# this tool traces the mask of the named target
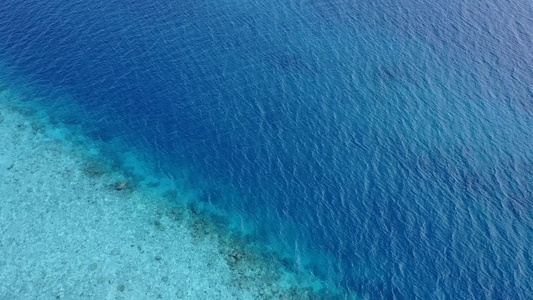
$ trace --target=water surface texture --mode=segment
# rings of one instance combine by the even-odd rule
[[[293,272],[309,273],[327,283],[325,289],[341,290],[341,298],[398,299],[532,299],[533,249],[533,4],[529,1],[439,1],[425,0],[331,1],[139,0],[71,1],[3,0],[0,9],[0,57],[2,64],[13,70],[60,122],[82,127],[92,139],[109,143],[108,152],[118,155],[128,149],[140,153],[169,178],[184,178],[186,187],[202,190],[191,204],[212,208],[229,220],[227,227],[278,258]]]

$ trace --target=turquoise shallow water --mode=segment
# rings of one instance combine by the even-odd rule
[[[441,4],[428,1],[389,2],[252,2],[166,1],[125,3],[121,1],[69,2],[57,0],[47,3],[8,0],[1,10],[0,29],[2,62],[14,72],[9,79],[31,88],[30,95],[59,122],[80,128],[91,138],[106,143],[105,153],[117,166],[136,174],[140,187],[162,193],[178,190],[195,191],[190,198],[168,201],[186,201],[191,208],[204,212],[269,255],[273,254],[293,273],[311,274],[348,297],[367,296],[374,299],[485,298],[527,299],[533,292],[528,277],[533,268],[528,254],[532,238],[533,108],[532,4],[524,0],[512,3],[482,2]],[[151,184],[152,178],[168,178],[159,187]],[[133,159],[132,153],[150,165],[149,169]]]
[[[30,98],[28,91],[22,93],[3,79],[0,88],[0,198],[2,202],[0,210],[0,254],[0,298],[5,299],[281,299],[322,299],[331,297],[331,293],[322,289],[324,283],[302,273],[288,272],[276,258],[263,255],[239,237],[231,234],[220,218],[212,215],[208,218],[199,206],[185,205],[188,198],[196,199],[195,190],[175,187],[180,181],[176,178],[155,177],[152,165],[130,152],[122,154],[123,162],[120,167],[109,160],[110,155],[102,154],[103,144],[89,138],[78,128],[51,122],[46,110]],[[139,181],[140,174],[150,177]],[[132,166],[138,173],[133,175],[130,170]],[[148,181],[149,189],[143,186]]]

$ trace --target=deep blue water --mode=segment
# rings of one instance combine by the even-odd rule
[[[0,59],[37,89],[41,100],[53,107],[62,122],[81,125],[93,138],[108,142],[119,135],[127,146],[142,152],[167,174],[187,168],[191,187],[208,185],[201,198],[228,212],[237,212],[254,227],[252,240],[281,253],[352,296],[357,295],[377,299],[531,299],[533,267],[533,89],[533,3],[528,1],[399,1],[237,1],[185,0],[129,1],[3,0],[0,9]]]

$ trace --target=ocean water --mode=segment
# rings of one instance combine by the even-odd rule
[[[310,274],[326,283],[321,287],[343,298],[400,299],[532,299],[533,181],[533,3],[525,0],[506,2],[473,0],[469,2],[405,1],[210,1],[127,1],[3,0],[0,9],[0,62],[17,84],[27,86],[32,98],[62,124],[81,127],[91,138],[109,144],[105,151],[118,165],[137,174],[141,187],[151,189],[146,178],[165,176],[174,188],[196,191],[188,204],[224,220],[227,230],[239,234],[260,250],[281,260],[287,269],[298,274]],[[148,171],[130,158],[130,152],[155,166]]]

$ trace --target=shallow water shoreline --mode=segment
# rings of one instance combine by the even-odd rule
[[[197,206],[174,200],[186,193],[177,190],[164,195],[148,193],[138,183],[133,174],[112,166],[112,162],[101,153],[98,143],[61,124],[52,125],[46,112],[38,109],[32,101],[20,101],[21,96],[12,90],[4,89],[0,95],[0,174],[1,178],[0,195],[5,200],[0,211],[0,221],[3,229],[1,251],[6,254],[2,259],[0,294],[13,299],[41,298],[46,299],[71,299],[90,298],[113,299],[177,299],[315,299],[338,298],[325,289],[315,288],[321,285],[286,270],[276,258],[257,253],[253,246],[228,231],[223,221],[212,220]],[[125,186],[116,187],[118,182],[128,182]]]

